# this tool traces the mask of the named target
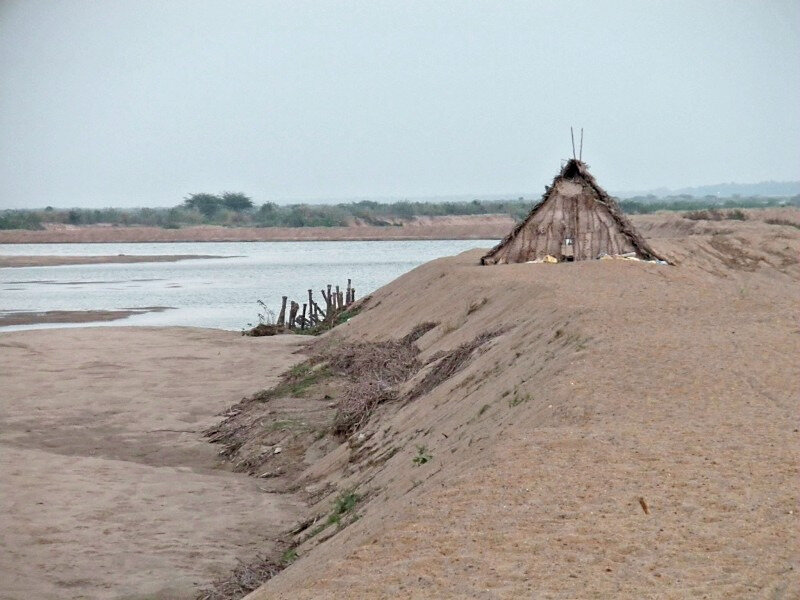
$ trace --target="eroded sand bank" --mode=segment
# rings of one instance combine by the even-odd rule
[[[271,548],[271,541],[300,508],[291,496],[264,493],[256,479],[230,472],[217,460],[217,449],[203,440],[199,431],[216,420],[215,415],[253,390],[274,384],[275,376],[296,361],[297,337],[246,338],[231,332],[185,328],[89,328],[0,333],[0,388],[3,400],[0,409],[0,524],[4,547],[0,557],[0,598],[193,598],[198,586],[226,573],[241,560]]]

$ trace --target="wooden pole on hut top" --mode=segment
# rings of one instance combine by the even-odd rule
[[[576,159],[575,143],[573,129],[571,126],[570,129],[572,143],[573,159]]]

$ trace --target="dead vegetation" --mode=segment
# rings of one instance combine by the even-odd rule
[[[432,390],[464,368],[469,361],[475,351],[486,343],[504,332],[505,328],[495,330],[482,333],[469,342],[463,344],[440,357],[425,377],[415,387],[409,394],[409,399],[413,399],[425,394]]]
[[[196,600],[231,600],[241,598],[258,588],[262,584],[282,570],[283,565],[267,557],[256,557],[253,561],[246,563],[240,563],[229,576],[211,583],[209,587],[204,589],[196,596]]]
[[[328,364],[333,373],[347,378],[350,382],[345,388],[337,404],[337,410],[333,425],[333,433],[340,437],[350,435],[364,424],[378,405],[398,398],[396,386],[406,380],[421,367],[417,357],[419,350],[414,343],[438,324],[434,323],[422,323],[400,340],[374,343],[366,342],[353,344],[335,354],[329,359]]]
[[[255,475],[271,477],[303,469],[290,461],[302,462],[307,447],[325,438],[332,444],[354,433],[364,426],[378,406],[398,399],[401,385],[408,381],[422,369],[416,342],[438,324],[427,322],[419,325],[401,339],[377,342],[359,342],[332,349],[329,339],[311,347],[309,358],[288,371],[277,385],[254,395],[228,410],[224,420],[205,432],[210,442],[224,445],[219,455],[234,462],[234,468]],[[405,398],[410,401],[432,390],[464,368],[480,347],[507,330],[502,328],[485,332],[450,351],[432,357],[430,370]],[[287,399],[307,399],[308,404],[300,409],[295,401],[289,406],[278,406]],[[282,463],[282,469],[267,468],[267,463]]]
[[[345,437],[350,435],[362,427],[369,418],[376,407],[383,403],[397,399],[397,391],[385,382],[380,380],[366,380],[356,382],[346,387],[343,396],[338,403],[338,407],[333,424],[333,432],[336,436]]]
[[[739,271],[746,271],[751,272],[756,270],[760,265],[765,263],[764,257],[756,254],[745,240],[728,236],[714,236],[710,238],[708,243],[711,249],[716,252],[716,258],[727,267],[732,270]]]
[[[291,486],[291,474],[301,472],[307,449],[313,445],[334,445],[364,425],[378,405],[397,399],[397,387],[420,369],[416,341],[438,324],[422,323],[401,339],[378,342],[361,342],[339,346],[326,339],[311,346],[309,358],[287,371],[276,386],[257,393],[226,411],[224,420],[204,432],[210,442],[224,445],[219,455],[233,462],[235,470],[266,478],[282,477],[284,485]]]
[[[707,220],[711,221],[732,220],[744,221],[748,219],[747,215],[744,211],[737,209],[726,211],[713,208],[711,209],[690,211],[683,214],[684,218],[691,220]]]
[[[800,230],[800,223],[793,221],[789,219],[781,218],[769,218],[764,220],[765,223],[772,225],[787,226],[795,228]]]
[[[243,330],[241,335],[253,337],[271,336],[286,333],[290,333],[284,327],[273,324],[260,323],[249,330]]]
[[[416,356],[419,352],[413,344],[405,338],[398,341],[379,342],[375,343],[369,342],[355,343],[335,352],[328,360],[328,364],[334,373],[352,379],[363,379],[368,378],[383,381],[389,384],[394,384],[407,378],[408,374],[417,368]]]

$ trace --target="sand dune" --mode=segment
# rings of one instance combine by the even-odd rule
[[[301,559],[247,598],[645,598],[800,597],[798,527],[798,415],[800,338],[796,324],[799,234],[795,228],[726,222],[727,233],[684,235],[664,229],[653,244],[678,264],[674,267],[618,260],[555,265],[477,266],[478,251],[426,264],[373,294],[369,309],[331,335],[348,340],[377,340],[401,335],[423,320],[441,323],[419,340],[423,360],[434,358],[492,328],[503,327],[505,332],[473,355],[468,365],[426,394],[411,401],[384,406],[361,432],[366,441],[356,442],[300,476],[302,482],[359,490],[368,497],[358,509],[360,518],[320,545],[306,539],[298,548]],[[431,458],[422,467],[413,463],[421,445]],[[329,510],[330,498],[314,510]],[[443,368],[435,360],[427,369]]]

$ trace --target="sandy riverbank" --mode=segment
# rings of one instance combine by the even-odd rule
[[[503,237],[513,225],[513,220],[507,215],[479,215],[475,216],[423,217],[407,221],[400,226],[300,227],[247,227],[191,226],[178,229],[165,229],[156,227],[60,226],[40,231],[12,230],[0,231],[0,243],[34,243],[183,242],[260,241],[342,241],[470,239],[494,239]]]
[[[302,341],[292,337],[248,338],[229,332],[184,328],[96,328],[0,333],[2,405],[0,409],[0,529],[4,541],[0,559],[0,599],[190,599],[199,585],[228,572],[240,560],[269,549],[278,533],[297,516],[298,505],[291,496],[263,493],[257,480],[229,472],[217,459],[217,449],[203,440],[199,431],[217,420],[216,414],[252,391],[274,383],[275,375],[298,359],[292,352]]]
[[[0,255],[0,268],[10,268],[94,264],[117,263],[166,262],[174,262],[184,260],[196,259],[229,258],[224,256],[208,255],[120,255],[70,256],[33,255],[27,256],[18,256]]]
[[[42,231],[16,230],[0,230],[0,243],[96,243],[169,242],[332,241],[433,240],[464,239],[502,239],[514,225],[514,219],[504,214],[464,215],[413,218],[394,226],[353,225],[346,227],[261,227],[188,226],[177,229],[137,226],[122,227],[53,225]],[[744,211],[750,219],[761,221],[768,219],[786,220],[800,227],[800,211],[793,207],[782,208],[748,209]],[[678,220],[693,222],[682,218],[682,212],[665,212],[651,215],[631,215],[633,222],[639,227],[643,224],[668,222]]]

